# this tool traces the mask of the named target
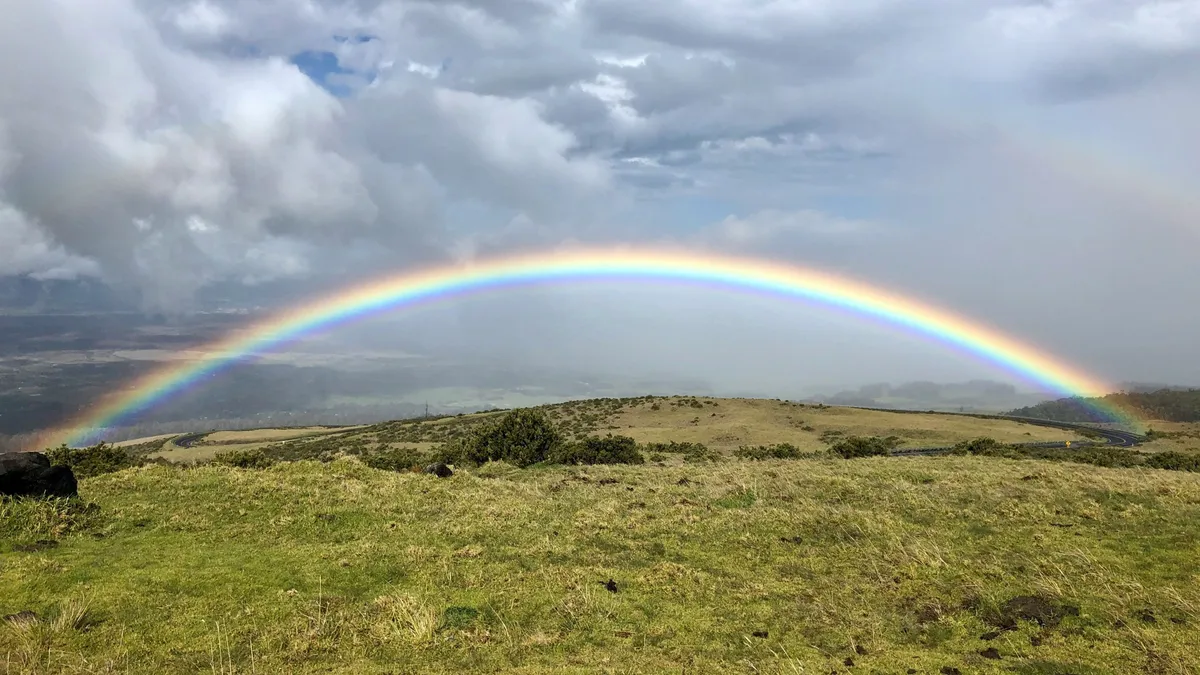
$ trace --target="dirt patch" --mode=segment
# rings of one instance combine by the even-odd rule
[[[14,550],[21,552],[37,552],[58,547],[59,543],[54,540],[39,540],[33,543],[14,546]]]
[[[990,613],[984,620],[1002,630],[1017,630],[1019,620],[1035,621],[1043,628],[1055,628],[1066,616],[1079,616],[1079,606],[1059,602],[1054,599],[1038,595],[1023,595],[1011,598],[998,609]]]

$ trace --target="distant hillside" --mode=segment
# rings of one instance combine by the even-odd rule
[[[1011,384],[985,380],[973,380],[960,383],[937,383],[925,381],[908,382],[896,385],[885,383],[870,384],[851,389],[843,389],[834,394],[809,393],[805,400],[839,406],[852,406],[908,410],[933,410],[957,412],[973,412],[996,413],[1017,407],[1035,404],[1045,399],[1045,395],[1029,392],[1020,392]]]
[[[895,436],[899,447],[945,446],[983,436],[1009,443],[1084,439],[1073,432],[1034,426],[1012,421],[933,413],[898,413],[764,399],[739,399],[685,396],[647,396],[583,400],[538,406],[567,437],[574,440],[610,433],[627,436],[642,444],[682,443],[721,455],[733,455],[739,448],[787,443],[807,454],[823,453],[833,440],[850,436]],[[283,441],[263,436],[276,434],[271,430],[233,431],[195,435],[182,444],[158,441],[161,457],[174,461],[210,460],[218,452],[261,449],[273,457],[314,457],[348,448],[364,451],[411,450],[424,451],[459,438],[495,418],[497,411],[435,419],[402,420],[347,429],[311,429]],[[195,432],[207,431],[210,427],[200,427]]]
[[[1103,416],[1088,404],[1100,401],[1133,411],[1142,418],[1175,422],[1200,422],[1200,389],[1194,388],[1187,389],[1166,388],[1151,392],[1141,391],[1120,392],[1097,398],[1074,397],[1049,401],[1013,410],[1007,414],[1070,422],[1103,422]]]

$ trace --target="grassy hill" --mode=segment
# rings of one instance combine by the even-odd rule
[[[1087,402],[1102,402],[1116,405],[1120,409],[1132,411],[1142,419],[1157,420],[1175,423],[1200,423],[1200,389],[1165,388],[1155,391],[1138,391],[1113,393],[1099,398],[1064,398],[1014,410],[1007,414],[1070,422],[1102,422],[1106,421],[1093,407],[1083,404]]]
[[[374,469],[353,455],[245,469],[215,464],[149,465],[83,478],[79,502],[0,502],[0,616],[32,612],[0,621],[0,673],[303,673],[502,672],[529,673],[1193,673],[1200,665],[1200,473],[977,457],[838,459],[816,449],[833,431],[886,433],[916,444],[1004,432],[1017,441],[1048,430],[986,422],[925,416],[793,406],[779,402],[676,398],[573,403],[550,409],[558,426],[579,434],[619,430],[647,441],[700,439],[719,449],[702,463],[668,460],[628,466],[462,466],[451,478]],[[357,444],[436,444],[460,435],[495,414],[340,430],[308,429],[303,438],[209,436],[215,448],[262,443],[280,453]],[[781,441],[806,442],[799,459],[751,461],[730,456],[739,444]],[[161,438],[133,448],[160,451]]]
[[[560,428],[573,437],[610,433],[628,436],[641,443],[663,442],[700,443],[725,455],[741,447],[789,442],[809,454],[823,452],[832,437],[897,435],[901,447],[941,446],[985,435],[1009,443],[1082,439],[1074,433],[1003,420],[987,420],[951,414],[906,414],[771,400],[676,396],[598,399],[540,406]],[[347,429],[324,428],[219,432],[198,439],[185,449],[168,440],[155,455],[173,461],[208,460],[221,451],[263,449],[285,456],[316,456],[341,449],[409,448],[423,450],[460,437],[503,414],[497,411],[422,421],[400,421]]]

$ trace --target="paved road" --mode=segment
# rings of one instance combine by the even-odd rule
[[[1088,441],[1064,441],[1024,443],[1014,444],[1021,447],[1042,448],[1076,448],[1100,446],[1133,447],[1147,440],[1145,436],[1127,431],[1024,417],[1001,415],[989,415],[970,413],[973,417],[1011,420],[1028,424],[1072,431],[1081,431],[1100,436],[1104,440]],[[891,454],[897,456],[928,455],[946,454],[954,448],[944,447],[910,448],[895,450]]]
[[[177,447],[184,448],[189,448],[193,445],[209,435],[209,432],[200,432],[196,433],[190,433],[179,436],[172,441]]]

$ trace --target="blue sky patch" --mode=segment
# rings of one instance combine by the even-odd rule
[[[350,95],[350,88],[343,84],[331,80],[329,76],[341,74],[354,75],[354,71],[342,68],[333,52],[308,50],[292,56],[290,60],[295,65],[312,80],[335,96],[344,97]]]

